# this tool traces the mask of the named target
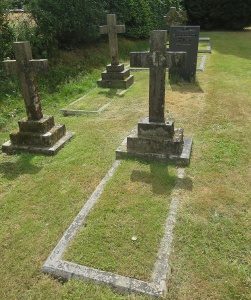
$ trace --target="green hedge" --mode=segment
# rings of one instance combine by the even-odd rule
[[[127,32],[126,33],[127,37],[138,38],[143,38],[148,37],[151,30],[158,29],[165,29],[164,15],[166,15],[168,11],[171,6],[179,6],[180,0],[119,0],[121,1],[113,0],[107,0],[107,8],[110,13],[117,13],[118,18],[121,22],[125,23]]]
[[[251,25],[251,0],[184,0],[185,4],[191,24],[198,25],[205,29],[218,29],[235,30],[239,30]]]
[[[116,13],[118,17],[118,22],[126,24],[126,36],[133,38],[143,38],[148,37],[151,30],[165,28],[163,16],[168,12],[170,6],[178,6],[180,0],[100,0],[30,0],[29,8],[37,24],[37,35],[43,36],[45,48],[51,48],[52,44],[56,44],[61,48],[70,48],[82,43],[93,41],[99,37],[98,27],[106,22],[106,13]]]
[[[9,4],[8,0],[1,0],[0,3],[0,61],[1,61],[8,56],[10,56],[11,52],[12,45],[11,47],[12,42],[14,39],[13,33],[6,20],[6,16],[5,13],[8,8],[9,8]]]
[[[84,42],[94,40],[98,37],[98,33],[97,29],[105,13],[104,9],[105,9],[104,2],[99,0],[31,0],[29,4],[29,8],[38,26],[38,34],[42,34],[48,46],[49,45],[57,43],[61,49],[77,45]]]

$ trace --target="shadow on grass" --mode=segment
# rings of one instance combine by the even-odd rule
[[[152,191],[154,194],[163,195],[170,195],[174,187],[177,180],[177,176],[170,175],[168,170],[168,166],[164,164],[150,164],[150,172],[135,170],[134,169],[131,175],[131,180],[134,182],[143,182],[147,184],[151,184],[152,186]],[[179,184],[177,188],[191,191],[193,188],[193,183],[191,179],[189,178],[186,178],[182,179],[182,185]]]
[[[185,94],[188,93],[193,93],[195,94],[204,93],[203,89],[201,87],[199,82],[197,81],[189,83],[190,82],[182,82],[178,83],[170,81],[171,90],[173,91],[177,91],[177,92]]]
[[[21,154],[17,159],[15,162],[6,162],[0,163],[0,175],[5,178],[9,180],[14,180],[18,178],[19,176],[27,174],[36,174],[41,171],[42,167],[39,167],[33,164],[32,163],[33,156],[31,155],[25,155]]]
[[[107,98],[112,99],[116,97],[122,97],[125,95],[118,95],[118,91],[120,90],[117,89],[110,89],[107,91],[108,90],[101,91],[97,94],[105,96]]]

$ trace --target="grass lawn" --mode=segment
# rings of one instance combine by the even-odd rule
[[[167,299],[250,299],[250,219],[250,167],[249,163],[251,99],[250,81],[251,75],[251,31],[237,33],[225,32],[204,33],[212,39],[213,53],[208,60],[205,73],[198,73],[197,85],[185,84],[168,86],[166,112],[176,119],[176,126],[184,127],[186,135],[193,136],[194,142],[192,161],[186,172],[193,184],[191,189],[184,192],[175,233],[174,248],[171,262],[173,271]],[[43,105],[46,114],[54,114],[56,122],[66,124],[67,128],[75,132],[75,137],[55,158],[24,154],[9,157],[0,155],[0,250],[1,264],[0,299],[117,299],[149,299],[144,296],[128,296],[119,294],[107,287],[72,280],[64,284],[41,273],[42,265],[64,232],[114,161],[115,150],[128,133],[147,112],[148,98],[148,87],[147,72],[135,72],[136,84],[122,97],[113,101],[106,111],[98,116],[62,117],[59,111],[79,96],[93,89],[107,61],[104,52],[100,53],[94,45],[92,58],[85,49],[61,55],[63,61],[56,65],[52,64],[52,69],[48,75],[40,80]],[[122,274],[145,279],[149,278],[162,232],[171,193],[175,180],[175,168],[156,164],[150,165],[134,162],[123,162],[107,187],[100,201],[90,215],[87,225],[79,234],[66,255],[68,259]],[[0,85],[1,124],[0,142],[6,141],[9,131],[17,127],[17,120],[24,115],[23,105],[15,84],[7,81]],[[135,43],[123,41],[125,52],[132,48],[138,50],[148,46],[146,42]],[[131,240],[132,235],[137,235],[138,239],[134,244]],[[126,55],[122,52],[122,58],[127,59]],[[93,63],[96,69],[91,69]]]
[[[91,111],[97,111],[106,105],[110,104],[112,101],[116,100],[120,101],[118,100],[125,95],[119,95],[124,91],[122,90],[111,89],[105,88],[101,88],[97,87],[92,90],[87,94],[81,97],[79,97],[74,101],[68,105],[66,109],[78,110]]]

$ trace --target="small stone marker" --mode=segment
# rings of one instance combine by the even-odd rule
[[[182,71],[182,76],[184,80],[189,81],[194,81],[196,76],[197,63],[197,59],[199,40],[200,26],[172,26],[170,29],[170,51],[184,51],[187,53],[186,62]]]
[[[165,112],[165,88],[166,68],[174,61],[178,61],[184,57],[184,53],[174,53],[166,51],[167,31],[158,30],[151,33],[150,44],[150,52],[145,52],[131,53],[131,65],[134,67],[146,67],[150,68],[149,92],[149,117],[138,123],[138,132],[127,137],[127,141],[126,150],[123,146],[116,151],[116,159],[135,158],[150,160],[155,160],[163,162],[173,161],[185,165],[189,164],[192,144],[192,139],[183,139],[183,129],[174,129],[174,121],[172,120],[165,121],[164,110]],[[169,59],[174,57],[176,59]]]
[[[186,11],[176,9],[176,7],[170,7],[170,8],[166,16],[164,16],[164,18],[168,27],[168,31],[169,31],[171,26],[177,26],[186,24],[186,23],[188,19]]]
[[[16,60],[8,60],[4,61],[7,73],[10,75],[17,75],[19,79],[22,93],[24,99],[27,116],[27,120],[25,119],[18,122],[19,126],[19,132],[10,134],[10,141],[6,142],[2,147],[2,151],[8,154],[21,151],[51,155],[55,154],[72,136],[71,132],[66,132],[65,125],[57,125],[55,126],[53,117],[43,116],[36,79],[36,73],[43,72],[48,69],[48,61],[45,59],[36,60],[32,59],[32,55],[30,43],[26,41],[24,42],[14,42],[14,48]]]
[[[117,25],[116,16],[115,14],[107,14],[107,25],[101,26],[100,31],[101,34],[108,34],[109,40],[109,44],[111,60],[111,64],[106,66],[106,70],[101,75],[102,79],[98,81],[98,86],[105,88],[109,88],[126,89],[130,87],[134,82],[134,76],[130,75],[130,70],[125,68],[124,64],[119,64],[118,44],[118,40],[117,33],[125,33],[125,25]]]

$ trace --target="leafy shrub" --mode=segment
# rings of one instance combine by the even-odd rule
[[[148,37],[151,30],[157,29],[161,29],[165,28],[164,16],[168,11],[170,7],[174,5],[179,6],[180,0],[119,0],[121,1],[113,0],[107,0],[107,8],[110,13],[116,13],[120,21],[125,23],[126,27],[126,34],[128,37],[139,38],[143,38]]]
[[[50,48],[52,44],[60,46],[58,48],[71,48],[84,42],[88,42],[97,39],[99,35],[98,27],[106,21],[106,12],[116,13],[119,21],[125,23],[127,30],[126,34],[128,37],[139,38],[149,37],[150,30],[166,28],[163,17],[168,11],[171,5],[179,6],[180,0],[102,0],[30,0],[28,6],[36,22],[38,33],[43,36],[45,47]]]
[[[191,23],[195,25],[201,25],[202,28],[207,29],[225,29],[230,30],[232,29],[237,30],[242,29],[247,26],[251,25],[251,0],[189,0],[185,0],[185,6],[187,10],[189,18]]]
[[[37,24],[38,33],[43,35],[45,44],[49,45],[57,43],[60,48],[66,48],[72,45],[75,46],[84,42],[96,39],[98,35],[98,27],[105,13],[104,10],[104,5],[103,1],[95,0],[30,0],[29,8]]]
[[[8,25],[6,18],[6,10],[8,7],[8,1],[6,0],[1,0],[0,5],[0,50],[0,61],[1,61],[6,57],[10,55],[11,51],[11,43],[13,39],[13,33],[11,29]]]

